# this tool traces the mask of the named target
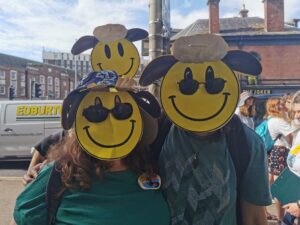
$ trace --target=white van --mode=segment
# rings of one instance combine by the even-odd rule
[[[62,104],[62,100],[27,100],[25,101],[18,100],[14,101],[0,101],[0,160],[6,160],[31,157],[31,148],[37,143],[45,137],[62,129],[60,121]]]

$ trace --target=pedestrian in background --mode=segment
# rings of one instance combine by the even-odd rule
[[[270,185],[276,180],[278,176],[287,166],[286,160],[288,155],[288,153],[292,143],[292,137],[294,130],[289,122],[288,123],[285,107],[282,102],[280,98],[269,98],[266,104],[266,108],[268,119],[268,127],[271,138],[275,141],[274,146],[270,154],[269,170],[270,176]],[[277,217],[280,222],[283,218],[284,212],[279,201],[275,199],[275,203],[277,211]]]
[[[240,94],[240,98],[238,106],[235,112],[235,114],[239,117],[242,122],[252,129],[254,129],[254,121],[253,119],[256,113],[255,106],[255,100],[254,95],[249,92],[245,91]]]

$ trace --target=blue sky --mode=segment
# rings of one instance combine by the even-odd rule
[[[109,23],[119,23],[123,24],[128,28],[139,27],[148,30],[148,26],[149,12],[148,8],[149,0],[0,0],[0,52],[7,54],[40,61],[42,60],[42,49],[57,51],[69,52],[75,40],[84,35],[91,35],[95,27]],[[171,26],[174,28],[184,28],[198,19],[204,19],[208,18],[207,0],[170,0],[171,16]],[[244,2],[249,11],[248,16],[257,16],[263,18],[264,13],[262,0],[220,0],[220,17],[230,17],[237,16]],[[300,7],[299,0],[285,0],[285,22],[295,18],[300,18]]]

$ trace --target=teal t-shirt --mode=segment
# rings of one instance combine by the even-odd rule
[[[64,192],[64,195],[57,213],[56,220],[57,225],[65,224],[80,225],[136,225],[151,225],[155,224],[164,225],[169,225],[170,221],[170,216],[168,207],[160,191],[150,190],[144,190],[139,187],[137,180],[137,175],[129,171],[105,173],[103,180],[95,179],[90,190],[85,192],[68,190]],[[18,225],[32,224],[47,225],[47,212],[45,198],[45,191],[49,176],[53,165],[49,165],[42,170],[35,181],[28,185],[18,197],[14,211],[14,219]]]
[[[198,224],[202,225],[236,225],[236,198],[237,194],[236,189],[236,177],[234,165],[227,147],[226,139],[224,133],[211,140],[183,130],[175,126],[172,126],[163,146],[159,161],[161,174],[163,182],[163,189],[170,208],[172,225]],[[250,162],[242,181],[241,188],[242,197],[247,201],[256,205],[267,205],[271,203],[268,181],[267,164],[267,158],[261,142],[255,133],[244,126],[246,134],[250,141]]]

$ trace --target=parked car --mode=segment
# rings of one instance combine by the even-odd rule
[[[0,160],[21,159],[31,157],[31,148],[42,139],[47,136],[62,129],[60,121],[62,104],[62,100],[43,100],[21,101],[15,100],[17,101],[0,101]]]

